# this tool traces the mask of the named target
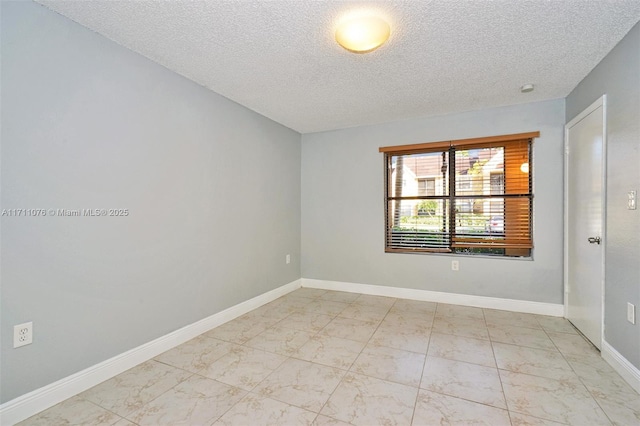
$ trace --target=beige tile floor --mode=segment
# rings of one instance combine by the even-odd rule
[[[223,325],[22,422],[26,425],[267,425],[437,425],[445,424],[530,425],[640,425],[640,396],[601,358],[599,354],[565,319],[502,311],[302,288]]]

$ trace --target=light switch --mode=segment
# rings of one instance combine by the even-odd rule
[[[628,192],[628,209],[631,210],[636,210],[637,208],[637,191],[633,190]]]

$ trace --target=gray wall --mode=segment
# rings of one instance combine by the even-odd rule
[[[627,191],[640,189],[640,24],[636,24],[628,34],[582,82],[568,95],[566,103],[566,116],[568,122],[602,95],[607,94],[607,192],[605,296],[605,340],[633,364],[640,369],[640,316],[634,326],[626,321],[626,307],[628,302],[635,304],[637,314],[640,314],[640,210],[627,210]]]
[[[302,277],[309,278],[390,286],[563,304],[563,247],[562,243],[563,199],[563,127],[565,120],[563,99],[543,102],[341,130],[302,135]],[[377,147],[525,132],[540,130],[542,136],[534,141],[534,261],[523,260],[444,255],[384,254],[383,156]],[[451,271],[450,263],[453,259],[460,260],[459,272]]]
[[[1,201],[3,209],[32,208],[129,208],[129,217],[2,217],[1,398],[3,402],[64,377],[255,296],[300,278],[300,135],[222,97],[34,3],[2,1],[2,126]],[[28,321],[34,322],[34,344],[13,350],[12,325]],[[291,253],[293,263],[285,265],[285,254]]]

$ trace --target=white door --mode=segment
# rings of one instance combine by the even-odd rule
[[[565,302],[566,316],[596,347],[601,348],[603,331],[604,249],[604,210],[605,188],[604,181],[606,146],[605,117],[606,99],[604,95],[565,126],[566,141],[565,180]]]

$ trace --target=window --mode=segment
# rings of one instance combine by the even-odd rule
[[[435,195],[435,178],[419,178],[418,181],[418,195],[422,195],[429,196]]]
[[[472,176],[470,175],[459,175],[457,181],[456,180],[456,185],[459,191],[463,191],[470,190],[471,188],[472,180],[471,182]]]
[[[490,193],[493,195],[500,194],[504,194],[504,175],[503,171],[498,171],[496,172],[491,172],[490,177]]]
[[[532,235],[533,194],[532,189],[532,142],[539,132],[521,134],[380,148],[384,154],[385,168],[385,250],[389,252],[478,254],[511,257],[530,257],[533,246]]]

